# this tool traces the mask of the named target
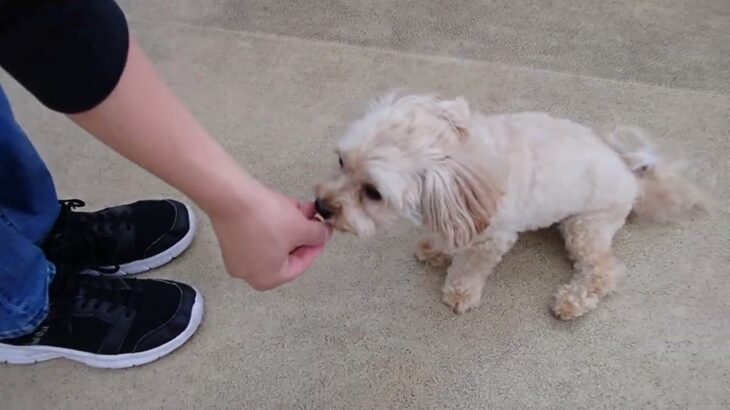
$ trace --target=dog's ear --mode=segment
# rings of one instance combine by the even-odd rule
[[[491,218],[496,211],[497,203],[501,195],[501,190],[494,178],[484,168],[478,166],[479,161],[472,161],[462,158],[447,157],[436,166],[428,170],[423,176],[422,195],[422,212],[424,225],[442,237],[446,246],[456,249],[468,246],[473,239],[487,229]]]
[[[438,103],[442,111],[441,116],[447,120],[459,135],[461,141],[465,140],[468,136],[471,120],[471,114],[469,106],[466,100],[460,97],[453,100],[443,100]]]

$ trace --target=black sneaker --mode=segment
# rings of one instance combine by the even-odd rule
[[[192,336],[201,322],[203,311],[203,296],[190,286],[172,281],[128,279],[58,272],[51,285],[49,315],[31,334],[11,339],[0,339],[0,362],[16,364],[29,364],[59,358],[67,358],[93,367],[108,368],[122,368],[141,365],[154,361],[178,348]]]
[[[73,267],[88,273],[124,275],[143,272],[162,266],[181,254],[191,244],[196,228],[196,218],[192,210],[185,204],[172,200],[147,200],[105,209],[95,212],[77,212],[73,210],[86,204],[82,201],[74,199],[61,202],[61,212],[54,226],[42,246],[47,257],[54,264]]]

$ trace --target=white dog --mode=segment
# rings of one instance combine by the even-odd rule
[[[650,143],[638,129],[620,129],[603,140],[587,127],[568,120],[555,118],[543,113],[524,113],[488,116],[471,111],[463,99],[447,100],[421,95],[399,96],[393,94],[375,103],[367,115],[352,124],[338,145],[341,175],[316,187],[318,213],[338,230],[367,235],[403,217],[428,228],[429,235],[416,246],[417,259],[437,266],[450,264],[443,288],[443,301],[457,313],[462,313],[479,305],[485,281],[506,252],[515,244],[519,233],[559,224],[571,257],[575,262],[575,275],[571,282],[558,288],[552,308],[556,316],[562,319],[576,318],[595,308],[601,298],[615,289],[624,269],[612,250],[612,240],[631,212],[638,217],[668,222],[701,203],[699,194]]]

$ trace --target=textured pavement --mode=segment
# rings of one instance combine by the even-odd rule
[[[629,270],[623,286],[590,315],[568,324],[553,319],[547,307],[554,289],[571,277],[559,234],[550,230],[525,235],[488,281],[482,307],[458,318],[438,300],[443,273],[417,264],[412,256],[414,231],[407,226],[364,242],[338,235],[312,270],[296,282],[268,293],[257,293],[226,276],[210,226],[204,218],[197,238],[190,250],[167,267],[142,276],[173,278],[194,284],[206,297],[206,317],[197,335],[176,353],[151,365],[120,371],[103,371],[60,360],[29,367],[2,366],[0,401],[2,409],[81,408],[236,408],[256,409],[405,408],[624,408],[721,409],[730,405],[730,217],[721,211],[713,217],[699,217],[686,226],[627,226],[617,237],[617,248]],[[169,83],[211,133],[255,176],[292,196],[311,197],[312,185],[336,169],[335,142],[348,122],[360,114],[367,101],[396,86],[468,98],[473,108],[488,112],[544,110],[602,128],[624,123],[643,126],[715,176],[713,193],[724,208],[730,201],[730,5],[726,0],[436,2],[432,1],[314,1],[122,0],[136,36]],[[0,75],[19,119],[53,171],[61,196],[82,198],[95,208],[148,196],[180,195],[82,133],[66,119],[44,109],[4,74]]]

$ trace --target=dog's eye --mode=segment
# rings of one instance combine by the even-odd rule
[[[339,165],[341,169],[344,165],[343,161],[341,157],[337,158],[339,159]]]
[[[363,187],[363,192],[367,198],[368,198],[374,201],[378,201],[382,199],[380,192],[376,189],[374,185],[370,184],[364,184]]]

